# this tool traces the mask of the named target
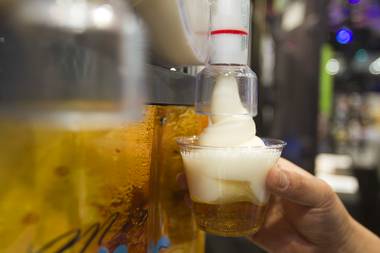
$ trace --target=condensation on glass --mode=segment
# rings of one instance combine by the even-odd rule
[[[194,108],[186,106],[161,105],[156,107],[157,111],[155,122],[155,137],[153,153],[152,182],[153,193],[152,191],[153,208],[152,212],[151,235],[154,245],[166,244],[167,247],[164,252],[171,253],[203,253],[205,250],[205,235],[197,227],[194,216],[184,200],[187,192],[179,186],[176,180],[177,175],[184,172],[182,161],[178,146],[176,140],[179,136],[199,134],[208,124],[208,120],[206,116],[196,114]]]
[[[151,151],[153,136],[154,108],[147,107],[143,118],[144,84],[144,31],[124,1],[90,0],[21,0],[17,1],[1,1],[0,6],[0,206],[0,253],[29,252],[120,252],[146,253],[148,248],[147,229]]]

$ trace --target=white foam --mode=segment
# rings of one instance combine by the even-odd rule
[[[224,203],[240,201],[250,201],[259,205],[264,204],[268,201],[268,193],[266,192],[265,181],[267,173],[275,164],[280,157],[281,151],[273,149],[266,148],[264,143],[260,138],[256,136],[256,127],[254,121],[242,104],[240,99],[238,85],[234,77],[221,76],[218,79],[213,93],[211,109],[212,113],[210,126],[203,132],[199,139],[199,145],[205,147],[201,149],[194,149],[190,151],[183,151],[182,155],[187,174],[190,192],[192,199],[199,202],[210,203]]]
[[[264,204],[268,199],[268,195],[265,188],[265,179],[268,172],[274,165],[280,156],[280,151],[271,150],[262,148],[249,148],[213,149],[194,150],[190,152],[183,152],[182,155],[185,166],[189,184],[190,193],[193,199],[201,202],[210,203],[219,203],[244,198],[245,200],[254,202],[258,204]],[[247,191],[247,185],[251,191]]]

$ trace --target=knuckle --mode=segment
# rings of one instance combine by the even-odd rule
[[[317,179],[319,182],[319,186],[322,197],[321,198],[321,206],[325,206],[324,207],[328,206],[332,206],[335,201],[335,193],[331,186],[323,180],[321,179]]]
[[[292,174],[288,190],[294,192],[300,192],[304,191],[305,182],[303,177],[297,173],[293,173],[293,176]]]

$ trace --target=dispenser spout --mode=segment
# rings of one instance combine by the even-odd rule
[[[226,117],[245,116],[257,116],[257,79],[255,73],[247,66],[250,28],[250,0],[217,0],[212,3],[211,10],[210,47],[210,54],[209,61],[205,69],[197,75],[196,94],[196,109],[198,113],[210,115],[213,121],[218,121]]]
[[[248,50],[250,27],[250,0],[218,0],[213,3],[211,10],[211,20],[210,41],[211,47],[209,64],[231,64],[246,65],[248,60]]]

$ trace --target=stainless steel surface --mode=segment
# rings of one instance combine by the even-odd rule
[[[147,101],[147,104],[154,104],[189,105],[193,105],[195,100],[195,76],[194,76],[177,71],[173,71],[160,67],[151,65],[148,69],[149,76],[148,81],[149,93]]]

